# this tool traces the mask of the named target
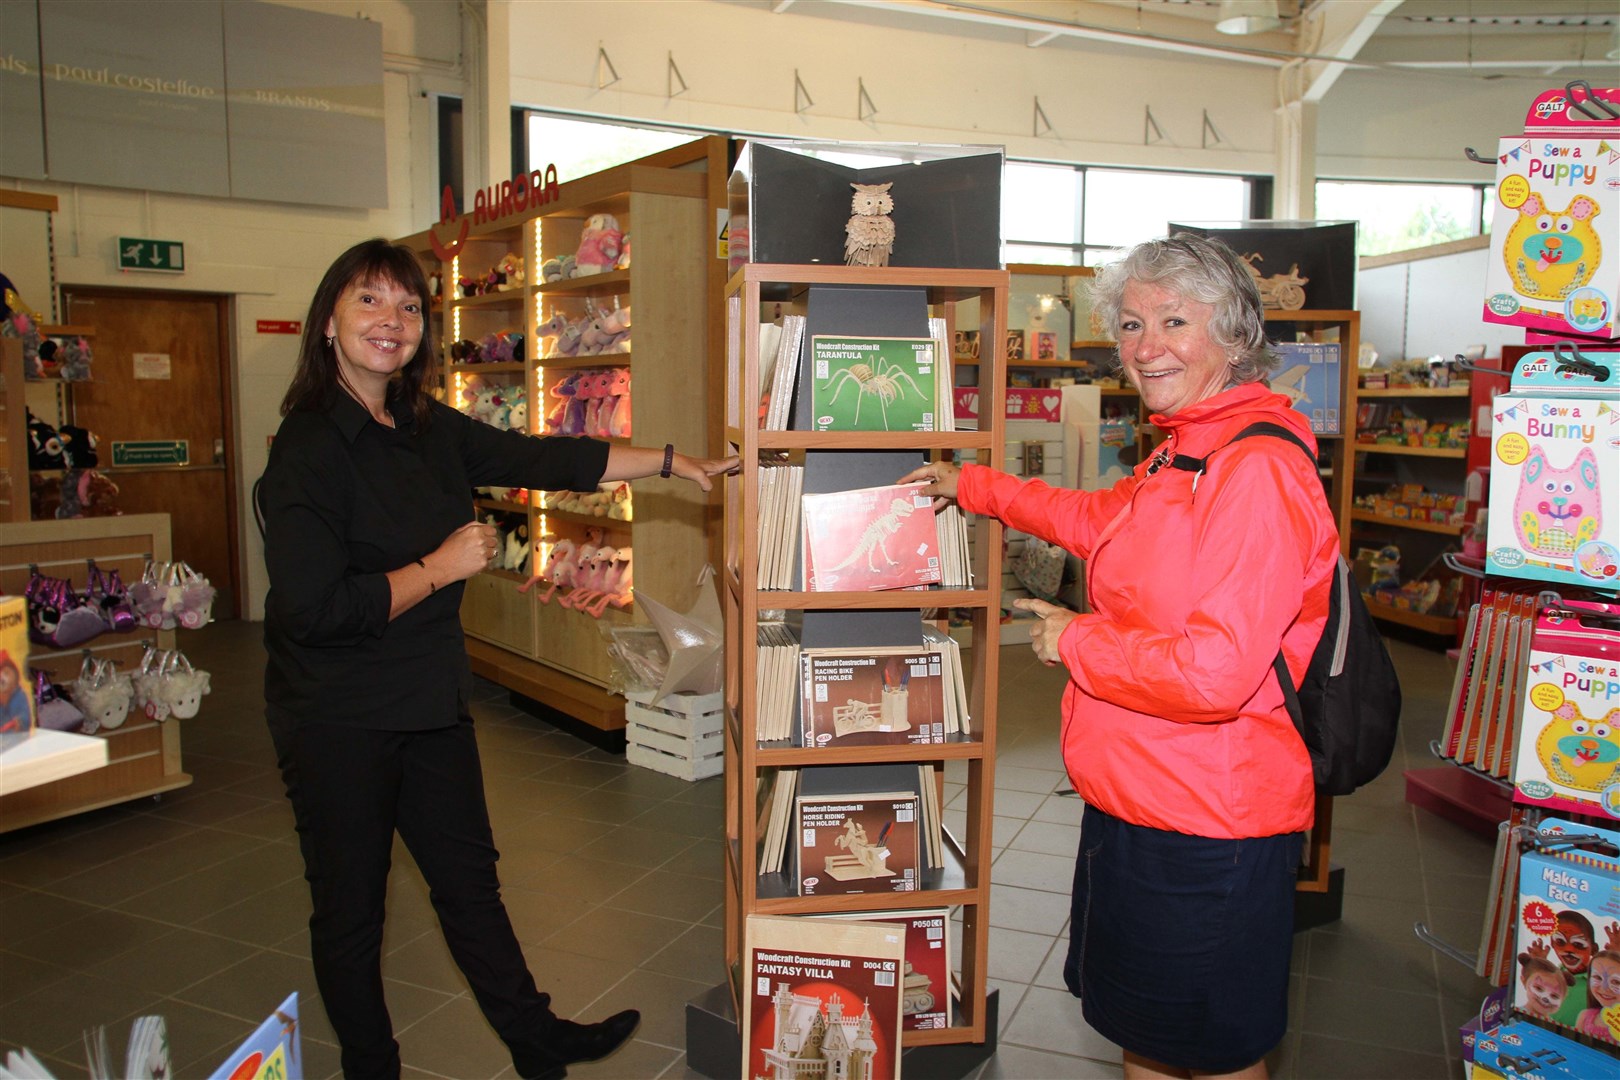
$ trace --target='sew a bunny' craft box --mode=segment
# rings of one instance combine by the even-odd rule
[[[1571,109],[1569,95],[1562,89],[1540,94],[1527,114],[1525,134],[1499,139],[1490,257],[1488,261],[1483,316],[1486,321],[1522,326],[1533,334],[1612,339],[1620,336],[1620,319],[1615,309],[1620,287],[1620,121],[1586,118]],[[1597,90],[1593,93],[1620,102],[1620,90]]]
[[[1512,1000],[1514,1011],[1551,1026],[1577,1032],[1607,1043],[1620,1042],[1620,857],[1620,833],[1549,816],[1541,822],[1535,848],[1522,855],[1515,935],[1517,958]]]
[[[1513,758],[1514,800],[1556,812],[1620,818],[1620,604],[1566,601],[1564,606],[1546,608],[1538,615],[1524,672],[1526,687]]]
[[[1620,590],[1620,352],[1586,351],[1584,357],[1609,371],[1603,381],[1568,364],[1569,355],[1548,351],[1526,354],[1514,368],[1510,390],[1494,398],[1486,572],[1608,591]]]

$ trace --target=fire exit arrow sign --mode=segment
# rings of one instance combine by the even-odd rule
[[[120,270],[162,271],[179,273],[185,271],[184,245],[180,242],[165,240],[119,237],[118,242],[118,263]]]

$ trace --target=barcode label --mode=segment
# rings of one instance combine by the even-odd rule
[[[891,987],[895,985],[895,973],[891,970],[889,971],[875,971],[873,975],[874,986]]]
[[[769,978],[761,976],[756,978],[756,996],[770,996],[770,988],[771,984]]]
[[[814,848],[816,845],[816,831],[812,828],[805,828],[803,832],[802,846],[806,848]]]

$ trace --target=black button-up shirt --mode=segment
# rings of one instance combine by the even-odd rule
[[[467,702],[470,678],[459,616],[464,583],[440,583],[437,591],[390,622],[391,590],[385,575],[434,551],[449,534],[474,518],[471,488],[488,484],[545,490],[593,490],[606,468],[608,444],[584,438],[539,438],[491,427],[435,402],[428,430],[418,432],[409,412],[393,408],[396,429],[379,424],[352,398],[341,392],[325,411],[295,411],[285,418],[273,443],[259,497],[265,521],[265,554],[271,587],[265,604],[266,698],[269,715],[286,719],[395,730],[421,730],[452,725]]]

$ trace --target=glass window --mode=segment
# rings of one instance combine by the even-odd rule
[[[1359,221],[1357,255],[1375,255],[1418,248],[1479,235],[1484,231],[1483,219],[1487,206],[1484,197],[1484,185],[1325,181],[1316,183],[1316,211],[1320,218]]]
[[[526,117],[529,169],[543,169],[549,164],[556,164],[560,181],[566,182],[670,148],[691,142],[699,133],[628,126],[583,119],[573,119],[531,112]]]
[[[1002,202],[1002,237],[1009,245],[1019,242],[1078,244],[1082,239],[1078,229],[1084,173],[1074,167],[1007,161],[1003,171]],[[1030,261],[1009,254],[1006,261]],[[1061,261],[1066,264],[1073,261],[1072,257]]]
[[[1249,217],[1249,183],[1245,178],[1105,169],[1089,169],[1084,238],[1087,245],[1124,247],[1165,235],[1168,222],[1238,221]]]

